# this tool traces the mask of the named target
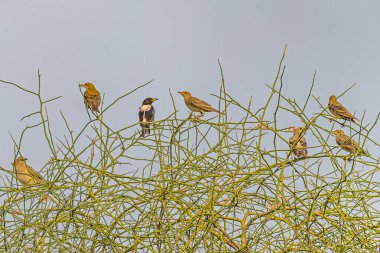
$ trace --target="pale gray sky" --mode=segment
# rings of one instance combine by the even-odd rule
[[[115,128],[137,122],[137,109],[145,97],[152,96],[161,98],[156,104],[157,119],[171,114],[171,104],[168,91],[189,90],[195,95],[216,105],[217,100],[209,94],[218,92],[220,77],[217,62],[219,58],[223,66],[227,87],[230,93],[242,102],[246,102],[253,95],[254,106],[260,107],[269,91],[264,84],[273,81],[284,45],[288,44],[284,93],[291,97],[300,96],[303,102],[315,70],[317,70],[317,79],[314,93],[326,103],[329,95],[340,93],[353,83],[358,82],[357,86],[343,98],[347,106],[361,116],[367,108],[367,120],[374,119],[379,110],[380,79],[379,75],[380,41],[380,1],[327,0],[323,1],[300,0],[282,1],[263,0],[259,1],[180,1],[176,0],[168,1],[62,1],[28,1],[1,0],[0,31],[0,79],[14,82],[30,89],[36,89],[38,67],[42,74],[43,95],[47,98],[62,95],[63,98],[49,105],[49,111],[56,133],[60,137],[65,131],[58,111],[63,111],[73,128],[79,130],[88,120],[78,88],[78,82],[92,81],[102,93],[106,93],[106,104],[123,93],[154,78],[154,83],[122,101],[106,114],[106,120]],[[0,163],[9,166],[13,156],[12,142],[9,133],[19,138],[22,129],[36,120],[19,121],[22,116],[35,111],[37,107],[36,99],[1,83],[0,94],[3,105],[0,109],[0,115],[3,120],[0,135]],[[37,169],[48,160],[47,145],[41,142],[41,128],[30,132],[25,138],[23,152]],[[174,93],[181,115],[187,116],[188,111],[182,103],[182,97]],[[291,122],[283,121],[282,125],[287,126]]]

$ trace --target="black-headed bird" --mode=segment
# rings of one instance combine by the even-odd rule
[[[140,125],[142,128],[141,136],[144,137],[150,134],[150,126],[153,121],[154,121],[155,115],[155,110],[152,104],[153,102],[158,100],[158,98],[150,98],[151,97],[144,99],[144,100],[141,106],[140,105],[138,116],[139,114],[139,119]]]
[[[17,157],[12,165],[15,167],[16,175],[17,180],[21,182],[22,184],[30,186],[30,185],[34,185],[46,183],[46,182],[42,176],[36,171],[26,163],[27,159],[28,158],[21,157]]]
[[[182,95],[184,99],[184,101],[187,107],[193,112],[199,112],[200,114],[195,117],[195,119],[199,119],[200,117],[204,116],[205,112],[216,112],[222,114],[224,114],[213,108],[211,105],[204,101],[196,97],[192,96],[190,92],[186,91],[180,91],[182,92],[177,92]]]
[[[338,102],[336,96],[332,95],[331,97],[330,95],[328,107],[330,112],[336,117],[344,120],[344,123],[341,125],[344,126],[344,124],[347,120],[350,121],[355,122],[355,118],[342,104]]]
[[[307,148],[307,143],[305,137],[302,135],[304,134],[303,131],[304,128],[300,127],[294,127],[292,128],[293,132],[293,136],[289,139],[289,145],[292,150],[295,157],[298,157],[307,158],[308,153]]]
[[[359,144],[354,141],[351,137],[346,135],[343,130],[336,130],[331,132],[334,136],[335,134],[336,142],[340,148],[352,154],[357,155],[368,155],[368,153],[359,146]]]
[[[87,108],[94,112],[98,112],[99,114],[99,107],[101,103],[101,97],[100,93],[95,87],[92,83],[88,82],[87,83],[81,84],[80,83],[80,87],[84,87],[86,89],[84,93],[84,102]]]

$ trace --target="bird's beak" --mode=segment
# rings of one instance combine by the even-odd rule
[[[152,100],[153,102],[159,100],[158,98],[153,98]]]
[[[79,84],[79,87],[84,87],[84,84]]]
[[[337,135],[337,130],[333,131],[332,130],[331,134],[336,135]]]

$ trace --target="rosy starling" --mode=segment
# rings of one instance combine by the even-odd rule
[[[308,154],[307,147],[307,143],[305,138],[302,133],[304,128],[300,127],[294,127],[292,128],[293,132],[293,136],[289,139],[289,144],[292,150],[295,157],[298,157],[307,158],[307,152]]]
[[[152,104],[153,102],[158,100],[158,98],[145,98],[139,110],[139,114],[138,112],[139,117],[140,125],[142,128],[141,136],[144,137],[150,134],[150,126],[153,121],[154,121],[155,115],[155,110]]]
[[[206,113],[204,112],[216,112],[222,114],[224,114],[215,109],[211,107],[211,105],[204,101],[196,97],[193,97],[190,92],[184,91],[178,92],[180,94],[184,97],[184,101],[187,107],[193,112],[199,112],[200,114],[195,117],[195,119],[199,119],[201,117]]]
[[[101,97],[100,93],[95,87],[92,83],[86,82],[88,83],[80,84],[80,86],[85,88],[86,90],[84,93],[84,102],[87,108],[91,109],[91,111],[100,113],[99,112],[99,108],[101,101]]]
[[[42,184],[46,182],[41,175],[26,163],[27,159],[28,158],[21,157],[17,157],[12,165],[15,167],[16,173],[16,177],[22,184],[30,186],[31,185]]]
[[[342,127],[347,120],[354,122],[355,122],[355,118],[343,105],[338,102],[336,96],[332,95],[331,97],[330,95],[328,107],[330,112],[336,117],[344,120],[344,123],[343,122]]]
[[[343,130],[336,130],[332,132],[331,132],[334,136],[335,134],[336,142],[340,148],[346,151],[355,155],[368,155],[368,153],[359,146],[351,137],[346,135]]]

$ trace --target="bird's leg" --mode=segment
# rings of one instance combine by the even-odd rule
[[[200,114],[195,117],[195,120],[199,120],[200,118],[200,117],[204,116],[205,112],[202,111]]]

